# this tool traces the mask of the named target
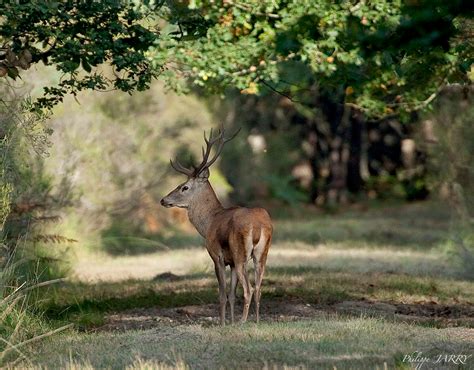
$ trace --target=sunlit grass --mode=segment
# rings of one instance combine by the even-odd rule
[[[412,325],[390,323],[380,319],[364,318],[347,319],[329,316],[321,319],[301,322],[249,324],[243,326],[217,327],[186,326],[172,327],[163,326],[154,330],[134,331],[118,333],[74,334],[60,336],[37,348],[38,363],[50,367],[73,360],[77,365],[81,362],[97,368],[123,368],[136,365],[136,356],[154,361],[149,363],[166,363],[172,366],[183,366],[187,364],[194,368],[263,368],[267,366],[301,366],[308,369],[315,368],[367,368],[383,367],[385,362],[390,368],[401,364],[402,355],[418,350],[431,355],[437,354],[440,348],[448,348],[455,353],[466,353],[470,350],[472,343],[469,337],[449,329],[420,328]],[[472,335],[472,330],[463,329],[467,335]],[[175,358],[182,359],[176,363]]]
[[[280,242],[273,245],[270,252],[268,262],[269,271],[275,267],[302,267],[323,268],[329,271],[348,271],[364,273],[375,272],[382,272],[426,276],[433,276],[456,277],[462,274],[452,265],[442,251],[421,252],[412,250],[376,250],[365,247],[357,248],[349,247],[343,243],[335,243],[323,245],[300,242]],[[174,250],[138,256],[124,256],[111,258],[103,255],[91,256],[78,261],[73,268],[73,276],[76,280],[84,282],[111,281],[120,281],[132,279],[151,279],[162,273],[170,271],[178,275],[186,275],[200,273],[211,273],[213,269],[212,263],[207,252],[204,247]]]
[[[139,357],[131,360],[130,363],[123,369],[130,370],[189,370],[191,367],[178,358],[174,363],[170,362],[162,362],[150,360],[146,360]],[[93,370],[97,368],[89,361],[83,359],[79,360],[75,360],[71,357],[67,359],[61,359],[61,363],[57,363],[47,366],[39,366],[32,363],[28,365],[22,365],[21,368],[25,370],[36,369],[55,369],[59,368],[65,370]],[[16,369],[17,367],[9,365],[4,368],[7,369]],[[111,369],[113,366],[107,366],[106,369]]]
[[[347,256],[328,249],[313,252],[320,256],[313,261],[309,251],[276,249],[283,254],[274,253],[275,260],[270,259],[269,265],[263,287],[263,300],[280,300],[291,299],[306,303],[321,305],[330,305],[346,301],[363,300],[409,304],[424,302],[435,302],[439,304],[467,304],[474,301],[474,287],[472,283],[449,276],[449,269],[445,275],[436,275],[436,263],[432,274],[424,275],[416,270],[417,262],[405,257],[414,264],[396,273],[393,264],[384,261],[391,258],[396,259],[397,255],[375,254],[353,252],[357,257],[365,256],[365,259],[351,264],[351,255]],[[55,320],[75,322],[80,328],[89,328],[104,325],[106,314],[136,308],[156,307],[167,308],[216,303],[218,299],[214,273],[204,268],[196,270],[196,265],[190,265],[189,274],[184,274],[175,281],[169,281],[157,279],[140,280],[134,279],[110,281],[98,280],[86,282],[71,282],[60,287],[51,287],[43,306],[47,316]],[[183,250],[177,252],[176,260],[182,261]],[[196,262],[196,250],[188,260]],[[285,263],[284,255],[292,257]],[[137,271],[147,271],[143,267]],[[127,257],[132,259],[141,257]]]
[[[280,212],[274,219],[274,241],[269,257],[269,266],[304,266],[321,267],[327,270],[336,271],[349,269],[355,272],[386,272],[421,275],[456,277],[461,274],[449,261],[443,250],[449,234],[449,211],[440,204],[432,203],[382,207],[366,211],[351,210],[334,215],[327,215],[303,210],[301,214],[291,214],[291,210]],[[155,252],[150,251],[125,255],[116,254],[112,257],[106,253],[89,253],[78,247],[73,248],[77,256],[73,269],[75,278],[80,281],[118,281],[130,279],[150,279],[158,274],[169,271],[179,275],[186,275],[198,272],[212,272],[213,268],[211,260],[204,248],[202,239],[196,234],[186,234],[175,229],[166,239],[161,241],[164,247]]]

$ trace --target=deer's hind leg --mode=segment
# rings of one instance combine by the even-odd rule
[[[241,322],[245,323],[247,320],[249,309],[251,302],[253,293],[253,289],[248,278],[247,264],[246,262],[241,264],[236,264],[236,271],[238,278],[242,285],[244,294],[244,305],[242,317]]]
[[[243,287],[244,299],[244,307],[241,322],[245,323],[247,319],[253,293],[253,289],[248,278],[247,261],[250,256],[249,255],[253,247],[250,233],[250,237],[246,237],[242,235],[233,234],[230,239],[230,244],[233,255],[235,269],[238,279]]]
[[[261,286],[265,270],[266,263],[268,251],[271,243],[271,235],[267,236],[266,237],[262,231],[262,234],[259,243],[255,247],[253,254],[253,258],[255,269],[255,300],[256,320],[257,324],[259,321],[259,315],[261,292]]]

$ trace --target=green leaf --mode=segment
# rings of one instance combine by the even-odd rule
[[[92,69],[91,66],[85,58],[84,57],[81,61],[81,63],[83,68],[86,72],[90,73]]]

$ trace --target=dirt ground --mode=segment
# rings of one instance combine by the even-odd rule
[[[415,304],[406,304],[386,302],[377,302],[365,300],[357,301],[345,301],[331,305],[322,306],[314,305],[295,300],[274,300],[263,300],[261,304],[261,320],[269,322],[304,320],[334,315],[339,316],[362,316],[381,317],[398,321],[421,324],[425,323],[439,327],[465,326],[470,328],[474,327],[474,304],[445,305],[434,302],[422,302]],[[119,331],[143,329],[150,329],[164,324],[173,326],[182,325],[195,325],[210,326],[218,324],[218,303],[214,304],[194,305],[175,308],[137,308],[107,315],[107,323],[96,330],[101,331]],[[236,302],[236,316],[238,320],[242,309],[241,302]],[[254,315],[251,310],[249,321],[254,321]],[[229,317],[229,309],[227,309],[227,317]]]

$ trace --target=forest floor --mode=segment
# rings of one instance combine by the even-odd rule
[[[262,296],[261,323],[255,324],[252,308],[248,323],[223,326],[217,325],[218,307],[217,287],[211,261],[197,237],[167,242],[170,249],[146,254],[116,256],[86,255],[76,261],[71,280],[48,290],[44,303],[45,317],[58,324],[74,322],[74,329],[41,342],[29,350],[30,365],[43,367],[96,368],[258,368],[416,368],[414,352],[421,352],[429,361],[421,368],[457,368],[458,364],[444,363],[444,355],[466,355],[464,368],[474,368],[474,282],[466,280],[445,249],[450,227],[449,215],[443,206],[431,203],[416,203],[396,206],[349,210],[331,215],[295,210],[276,217],[274,243],[270,252]],[[241,300],[237,305],[237,315],[241,314]]]

